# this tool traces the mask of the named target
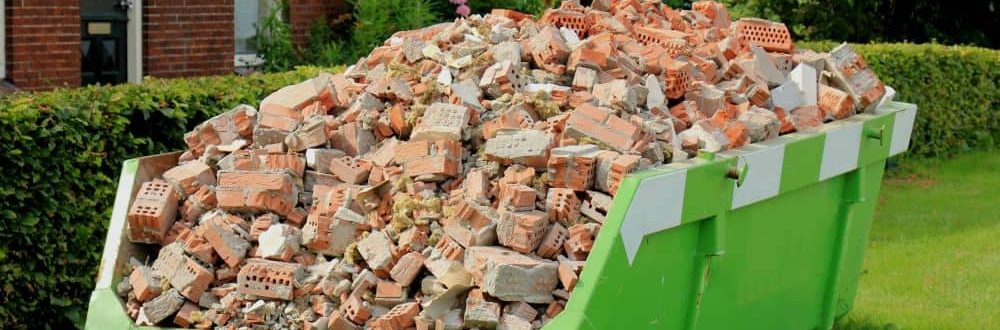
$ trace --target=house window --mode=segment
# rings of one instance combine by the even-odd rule
[[[235,65],[239,67],[260,65],[264,60],[257,55],[256,39],[258,27],[268,16],[276,4],[276,0],[236,0],[234,4],[235,11],[234,20],[235,46]]]

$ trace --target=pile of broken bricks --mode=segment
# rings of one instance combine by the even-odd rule
[[[280,90],[263,99],[258,110],[245,104],[204,122],[184,137],[188,147],[175,167],[140,188],[129,210],[127,235],[131,241],[160,247],[153,260],[131,260],[131,271],[118,287],[129,314],[139,324],[205,328],[386,329],[538,328],[565,308],[619,184],[628,172],[689,158],[700,150],[719,151],[797,131],[812,131],[824,122],[871,110],[885,93],[885,87],[846,43],[828,54],[796,50],[784,24],[755,19],[730,20],[725,7],[712,1],[695,1],[692,10],[674,10],[656,1],[595,1],[591,8],[568,1],[535,19],[526,14],[505,10],[396,34],[342,74],[326,74]]]

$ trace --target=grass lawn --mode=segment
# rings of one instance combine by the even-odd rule
[[[884,183],[864,262],[864,270],[853,310],[838,324],[837,329],[1000,329],[1000,152],[969,154],[943,163],[914,165],[914,175],[887,177]]]

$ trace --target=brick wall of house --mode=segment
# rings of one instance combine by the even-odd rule
[[[342,0],[289,0],[289,10],[288,17],[292,30],[292,40],[294,45],[301,47],[308,41],[308,34],[313,25],[316,21],[328,22],[340,14],[349,13],[350,8],[347,2]]]
[[[81,64],[80,45],[81,41],[79,0],[20,0],[6,2],[6,32],[7,78],[21,90],[40,90],[63,86],[68,87],[80,86],[81,80],[80,72]]]
[[[184,1],[166,0],[145,0],[143,5],[143,74],[148,76],[163,77],[183,77],[226,74],[232,73],[234,69],[234,8],[233,0],[188,0]]]

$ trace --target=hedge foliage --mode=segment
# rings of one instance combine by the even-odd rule
[[[31,94],[17,94],[0,97],[0,218],[0,329],[19,328],[45,328],[68,329],[84,321],[90,292],[93,288],[122,161],[134,157],[183,148],[182,136],[190,128],[213,115],[242,103],[256,105],[260,99],[278,88],[315,76],[321,69],[301,68],[290,72],[242,77],[232,76],[172,80],[150,79],[139,85],[98,86]]]
[[[179,149],[183,146],[182,135],[199,122],[241,103],[255,104],[273,90],[316,75],[320,69],[302,68],[292,72],[241,77],[230,76],[174,80],[148,79],[144,84],[81,88],[33,94],[15,94],[0,98],[0,220],[0,329],[25,327],[68,328],[82,323],[101,252],[121,164],[125,159]],[[920,108],[908,158],[946,157],[973,149],[991,148],[1000,138],[1000,116],[996,113],[1000,95],[1000,52],[981,48],[902,44],[874,44],[855,47],[885,82],[899,91],[896,99],[917,104]],[[800,43],[798,47],[827,50],[836,44],[828,43]]]
[[[978,47],[893,43],[852,45],[886,84],[898,91],[895,100],[917,104],[918,112],[909,150],[901,158],[946,158],[972,150],[992,149],[1000,140],[1000,51]],[[801,42],[796,47],[828,52],[839,43],[830,42]]]

